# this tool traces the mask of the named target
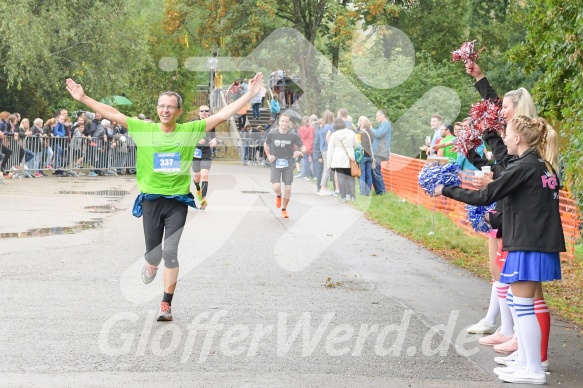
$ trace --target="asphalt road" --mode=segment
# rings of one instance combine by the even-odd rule
[[[141,221],[130,214],[137,191],[134,176],[24,179],[7,180],[0,188],[0,294],[3,300],[0,321],[0,386],[161,386],[250,387],[489,387],[502,386],[492,371],[494,351],[477,343],[479,336],[465,334],[464,328],[484,317],[491,286],[404,239],[365,219],[358,211],[332,197],[316,196],[313,182],[295,181],[289,207],[290,219],[279,218],[266,168],[213,164],[207,210],[190,211],[179,249],[181,274],[173,304],[173,323],[155,322],[162,292],[161,275],[150,285],[140,283],[144,246]],[[583,387],[583,339],[571,325],[553,319],[548,386]]]

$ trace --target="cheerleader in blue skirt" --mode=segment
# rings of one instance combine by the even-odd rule
[[[515,383],[546,384],[546,376],[541,367],[541,329],[534,311],[534,292],[541,282],[561,279],[560,258],[558,253],[566,250],[559,209],[559,185],[557,174],[549,162],[540,157],[545,154],[548,124],[541,118],[531,118],[524,116],[518,116],[509,121],[504,134],[503,140],[512,158],[499,178],[488,184],[483,190],[475,191],[452,186],[448,187],[438,186],[435,191],[435,195],[443,195],[471,205],[484,206],[499,200],[503,200],[503,221],[502,230],[503,250],[509,252],[501,274],[500,282],[510,284],[510,291],[507,297],[515,322],[519,347],[518,361],[515,365],[504,368],[496,368],[495,372],[501,380]]]

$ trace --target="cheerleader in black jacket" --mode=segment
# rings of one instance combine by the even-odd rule
[[[509,286],[500,282],[500,275],[505,259],[505,254],[502,250],[502,202],[498,200],[494,211],[488,214],[487,222],[492,226],[492,230],[489,234],[488,248],[489,252],[489,267],[493,281],[489,305],[486,316],[482,320],[466,329],[470,333],[478,333],[491,334],[479,339],[480,344],[493,346],[497,352],[513,354],[506,357],[497,357],[495,361],[505,364],[516,361],[518,347],[516,335],[513,335],[513,318],[507,303],[506,297]],[[526,89],[522,88],[504,94],[502,114],[507,121],[518,115],[536,117],[537,113],[533,99]],[[507,166],[509,158],[506,148],[499,134],[494,131],[489,131],[484,135],[484,140],[492,151],[496,163],[491,166],[494,179]],[[468,62],[466,66],[466,72],[476,78],[475,88],[483,99],[496,99],[498,96],[477,64]],[[484,158],[473,150],[468,153],[468,159],[478,170],[483,166],[490,165],[488,160]],[[500,327],[496,329],[496,316],[500,314]],[[541,358],[546,362],[546,351]],[[543,300],[541,296],[537,302],[537,306]],[[539,310],[547,310],[541,305]]]
[[[527,90],[522,88],[505,93],[502,102],[502,109],[501,113],[507,121],[518,115],[524,115],[532,118],[537,116],[535,104]],[[544,371],[548,370],[548,350],[551,322],[550,312],[545,302],[542,286],[540,283],[535,293],[535,314],[541,327],[542,338],[541,347],[541,358]],[[496,258],[505,257],[504,254],[496,256],[491,255],[490,268],[496,285],[497,284],[502,327],[494,335],[480,339],[481,343],[485,341],[495,342],[496,338],[491,337],[506,335],[511,332],[511,319],[507,317],[509,311],[504,298],[504,284],[499,282],[500,272],[504,262],[493,261],[492,257]],[[489,145],[493,153],[496,163],[492,168],[495,177],[506,168],[511,157],[507,151],[506,146],[498,133],[494,132],[487,132],[484,137],[485,142]],[[497,95],[478,65],[474,63],[465,65],[467,73],[475,77],[476,81],[475,87],[483,99],[496,99]],[[547,126],[545,146],[541,151],[541,156],[551,164],[555,171],[559,172],[558,153],[558,135],[552,127]],[[501,249],[501,235],[503,215],[501,201],[497,201],[496,213],[489,214],[489,222],[493,228],[498,230],[497,239]],[[516,337],[509,341],[498,345],[494,345],[494,349],[499,352],[511,352],[517,348]],[[488,162],[475,152],[470,151],[468,158],[476,167],[480,168]],[[501,364],[507,365],[517,358],[517,352],[505,357],[496,357],[495,361]]]
[[[541,282],[561,279],[559,252],[565,252],[565,244],[559,210],[559,183],[555,171],[551,165],[540,156],[544,152],[546,145],[546,134],[548,126],[544,119],[519,116],[509,121],[503,139],[510,157],[508,165],[498,178],[487,185],[485,189],[479,191],[463,189],[459,187],[438,187],[435,191],[436,195],[443,195],[472,205],[483,206],[502,199],[504,216],[502,230],[503,248],[508,254],[501,276],[500,282],[510,284],[511,290],[508,294],[508,299],[515,321],[519,346],[519,357],[516,365],[495,370],[501,380],[515,383],[546,384],[546,377],[541,367],[541,329],[534,312],[534,301],[535,291]]]

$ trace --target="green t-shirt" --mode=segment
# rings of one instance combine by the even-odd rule
[[[448,157],[449,159],[454,161],[457,160],[458,155],[457,154],[457,153],[453,151],[453,144],[444,148],[444,157]],[[455,136],[447,136],[441,140],[440,143],[444,143],[451,142],[455,139]]]
[[[161,132],[160,124],[136,119],[127,118],[128,131],[137,146],[136,163],[137,184],[140,192],[148,194],[175,195],[189,194],[190,190],[190,172],[194,151],[198,142],[206,133],[206,120],[200,120],[177,125],[174,131],[170,133]]]

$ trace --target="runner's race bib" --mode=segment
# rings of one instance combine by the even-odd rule
[[[289,163],[287,159],[276,159],[276,163],[275,167],[278,168],[285,168],[289,166]]]
[[[202,157],[202,149],[198,148],[195,148],[194,157],[194,158],[199,159],[203,158]]]
[[[154,172],[168,173],[173,172],[180,172],[180,153],[176,152],[177,153],[154,153]]]

